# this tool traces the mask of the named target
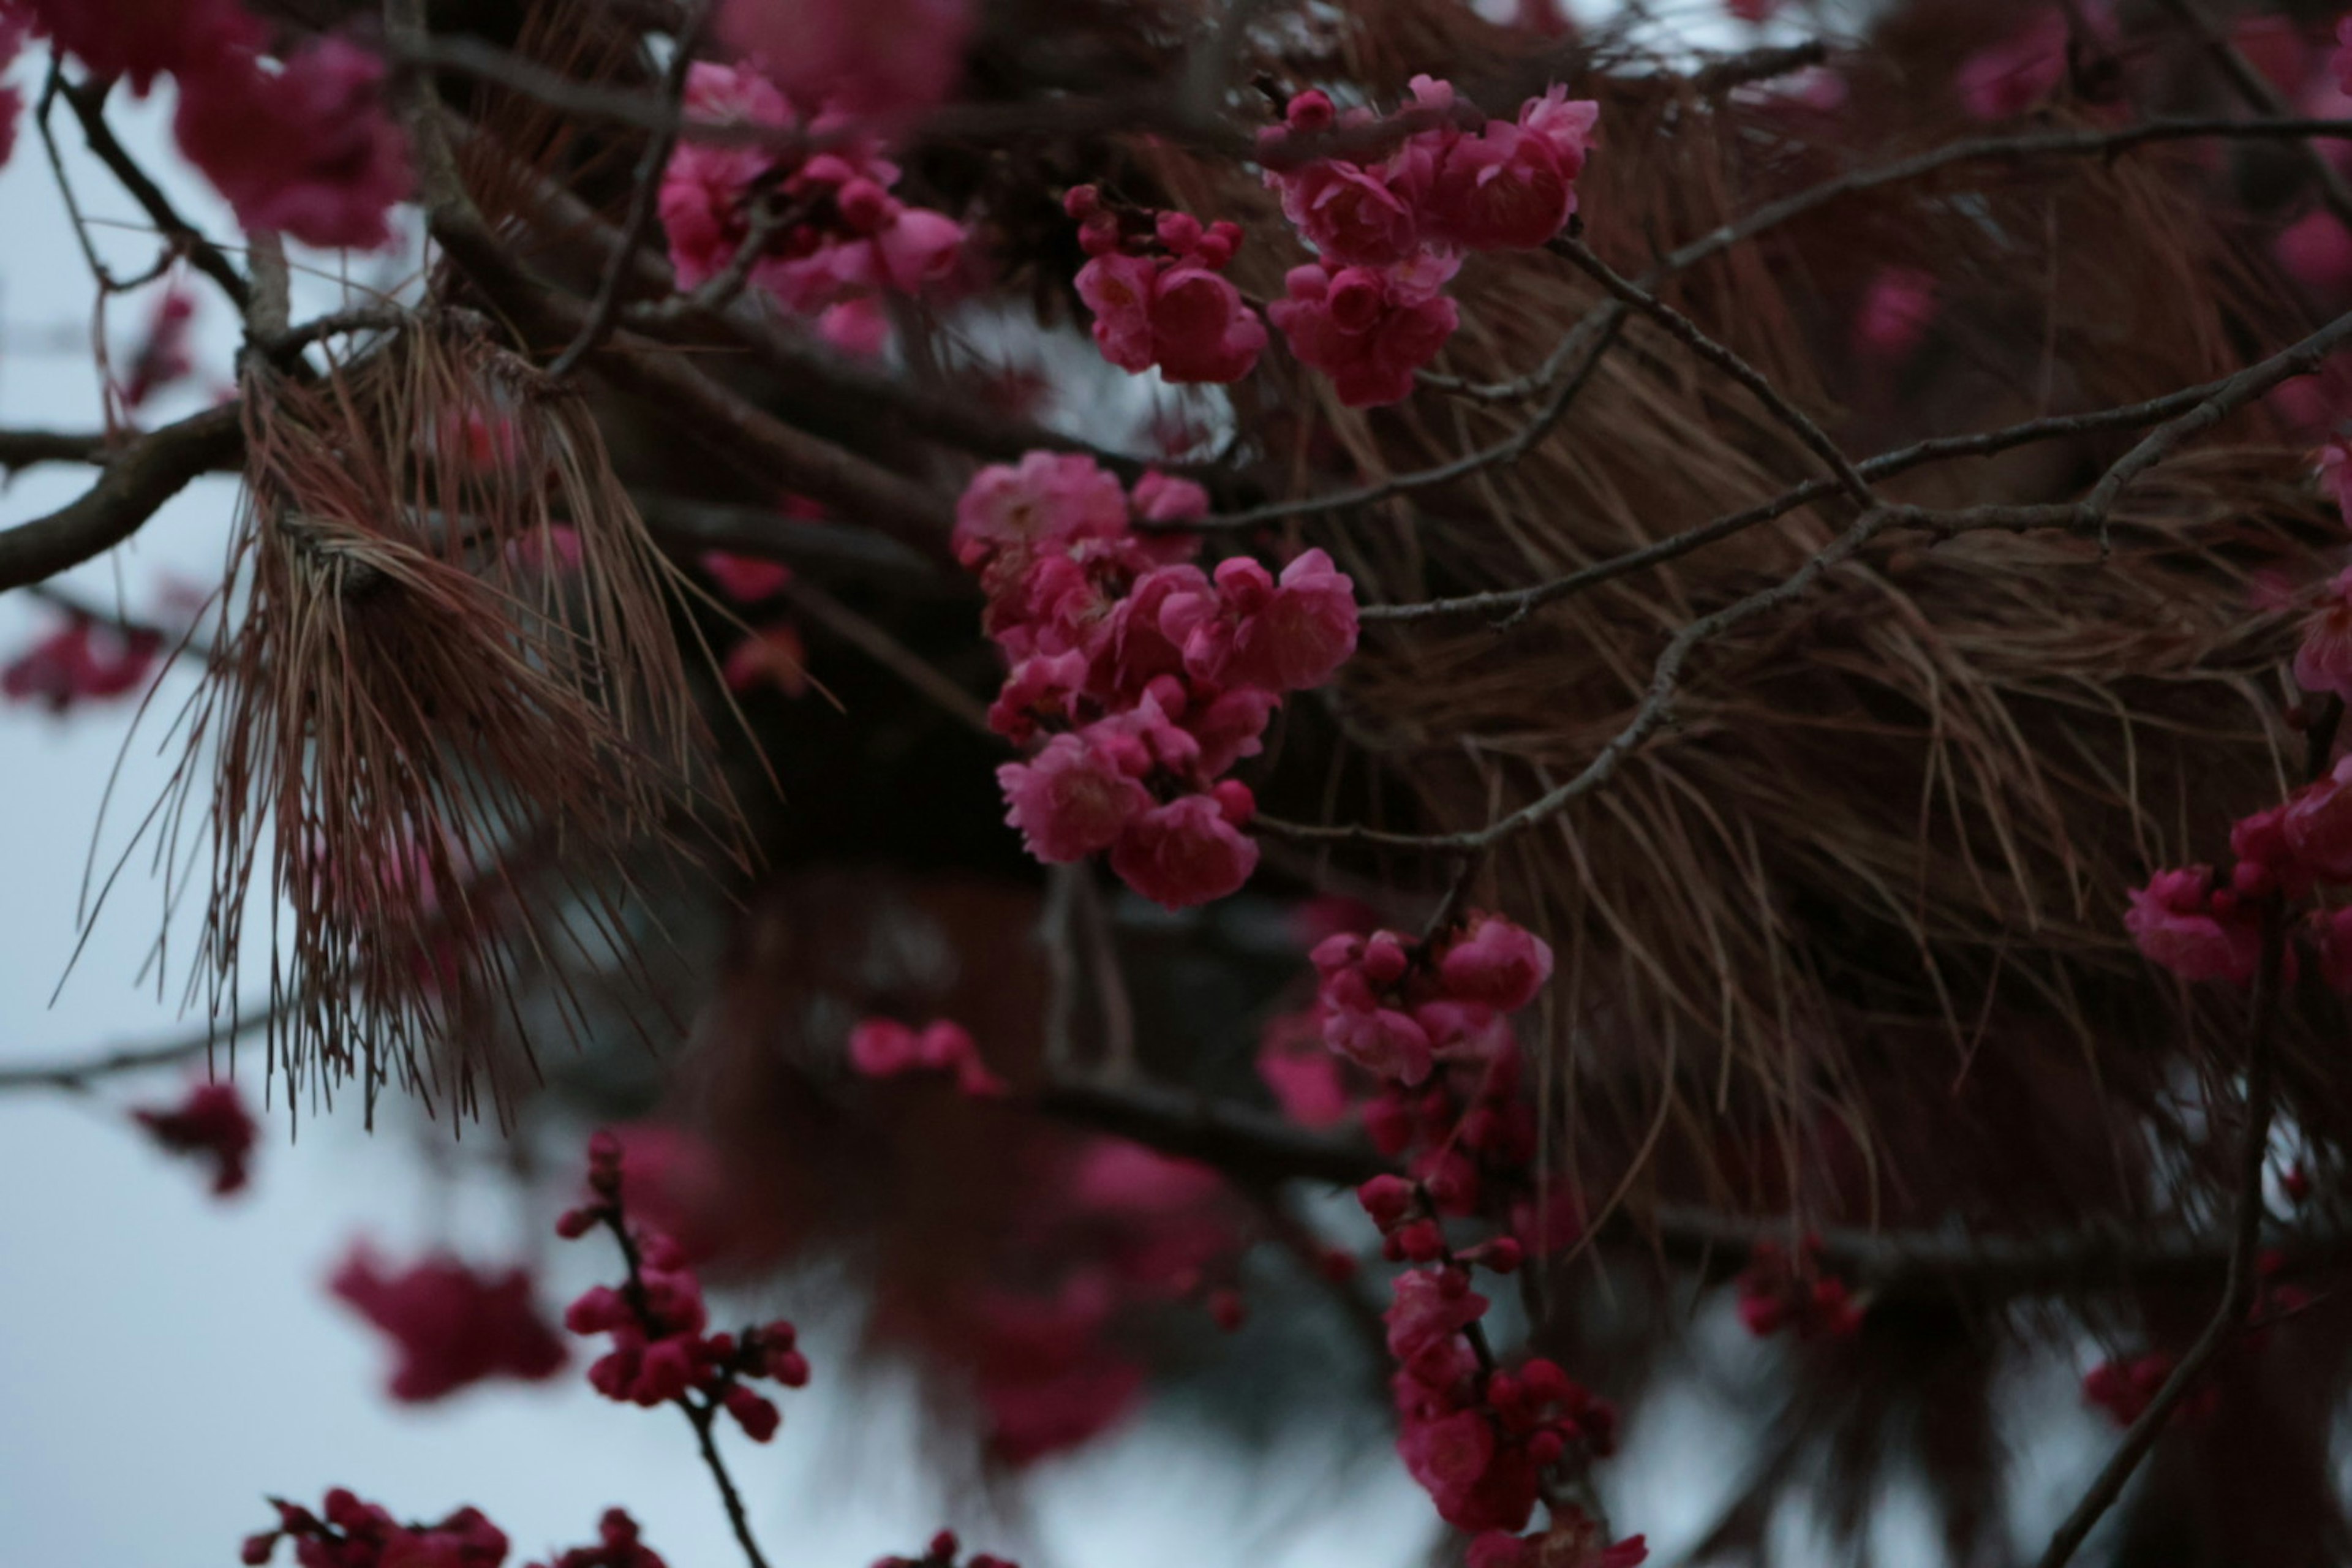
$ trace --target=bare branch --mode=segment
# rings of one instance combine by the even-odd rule
[[[193,266],[215,281],[242,313],[249,304],[249,285],[236,268],[209,237],[181,216],[166,195],[114,136],[103,112],[109,86],[105,81],[74,85],[60,79],[61,94],[79,121],[90,151],[107,166],[176,252],[185,255]]]
[[[233,403],[208,409],[128,442],[109,462],[100,480],[83,497],[48,515],[0,531],[0,592],[38,582],[105,552],[133,534],[162,505],[197,477],[232,458],[241,443],[238,406]]]

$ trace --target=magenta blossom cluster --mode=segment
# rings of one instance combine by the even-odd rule
[[[862,1077],[881,1079],[916,1073],[950,1075],[962,1093],[977,1098],[1001,1098],[1008,1092],[1006,1082],[987,1068],[971,1036],[962,1026],[949,1020],[935,1020],[919,1031],[896,1020],[877,1018],[862,1021],[852,1029],[849,1040],[849,1064]]]
[[[179,92],[173,129],[182,153],[221,190],[247,230],[271,229],[320,247],[379,248],[392,242],[388,210],[409,194],[412,183],[404,142],[385,110],[383,61],[378,53],[338,37],[313,39],[271,61],[268,28],[236,0],[14,0],[11,5],[95,78],[127,78],[132,91],[144,93],[161,74],[173,76]]]
[[[162,636],[149,628],[121,630],[85,616],[72,615],[47,635],[0,668],[0,695],[11,701],[42,703],[52,714],[63,714],[79,703],[112,700],[142,689],[146,684],[162,649]]]
[[[591,1384],[611,1400],[649,1407],[665,1403],[681,1404],[694,1414],[722,1407],[754,1441],[767,1441],[782,1421],[777,1407],[746,1383],[765,1378],[787,1387],[804,1387],[811,1372],[792,1323],[779,1321],[736,1333],[710,1333],[699,1280],[688,1264],[685,1250],[675,1239],[629,1217],[623,1207],[623,1144],[611,1131],[598,1131],[589,1142],[590,1202],[564,1212],[558,1223],[559,1235],[574,1239],[601,1224],[621,1240],[630,1262],[629,1279],[620,1287],[593,1286],[569,1307],[564,1323],[575,1334],[608,1333],[611,1349],[588,1370]]]
[[[1076,275],[1076,289],[1096,317],[1091,334],[1108,362],[1134,374],[1156,367],[1170,383],[1231,384],[1249,374],[1266,342],[1265,325],[1223,275],[1243,237],[1237,225],[1222,219],[1204,228],[1196,217],[1175,212],[1145,213],[1150,238],[1126,235],[1118,214],[1104,205],[1096,187],[1083,184],[1066,193],[1065,210],[1081,224],[1080,241],[1090,259]]]
[[[1863,1312],[1843,1279],[1822,1272],[1819,1266],[1820,1239],[1808,1235],[1793,1251],[1769,1240],[1755,1244],[1749,1264],[1736,1281],[1738,1316],[1750,1333],[1763,1339],[1789,1327],[1800,1340],[1848,1337],[1860,1327]]]
[[[1574,1382],[1553,1361],[1533,1357],[1513,1371],[1496,1367],[1482,1339],[1471,1338],[1490,1302],[1472,1289],[1465,1261],[1453,1259],[1398,1275],[1386,1319],[1388,1349],[1396,1364],[1392,1385],[1400,1420],[1399,1454],[1408,1471],[1429,1492],[1442,1519],[1466,1531],[1515,1533],[1526,1528],[1542,1491],[1545,1472],[1564,1463],[1584,1464],[1613,1451],[1617,1421],[1613,1406]]]
[[[1242,831],[1255,812],[1251,790],[1225,773],[1261,749],[1263,732],[1284,694],[1325,683],[1355,649],[1359,624],[1352,584],[1320,549],[1303,552],[1276,575],[1251,558],[1230,558],[1206,573],[1192,563],[1197,540],[1133,531],[1129,515],[1174,523],[1205,513],[1206,495],[1192,483],[1150,473],[1126,496],[1117,479],[1083,456],[1032,451],[1017,465],[985,468],[961,495],[952,540],[960,561],[979,574],[989,602],[984,625],[1013,668],[989,716],[992,727],[1032,753],[998,770],[1013,825],[1039,861],[1064,864],[1108,850],[1112,869],[1138,892],[1174,910],[1233,893],[1256,868],[1257,845]]]
[[[534,1564],[531,1568],[667,1568],[663,1559],[642,1542],[640,1526],[624,1509],[609,1508],[600,1519],[596,1544],[567,1549],[544,1564]]]
[[[1645,1537],[1639,1534],[1612,1542],[1601,1523],[1572,1505],[1555,1509],[1546,1528],[1524,1537],[1492,1531],[1475,1539],[1465,1556],[1465,1568],[1638,1568],[1649,1557]]]
[[[563,1342],[538,1307],[531,1274],[521,1268],[494,1273],[476,1270],[454,1257],[436,1254],[399,1271],[389,1270],[365,1242],[356,1245],[330,1280],[330,1290],[386,1335],[399,1353],[386,1390],[396,1403],[428,1403],[479,1382],[500,1376],[533,1383],[553,1377],[569,1359]]]
[[[1262,133],[1268,153],[1280,153],[1291,137],[1348,132],[1375,137],[1390,149],[1371,162],[1333,156],[1292,166],[1275,159],[1265,179],[1279,193],[1285,214],[1319,257],[1287,275],[1285,297],[1267,307],[1299,360],[1331,375],[1339,400],[1353,407],[1395,403],[1411,394],[1414,374],[1435,357],[1458,324],[1458,310],[1443,292],[1465,252],[1541,247],[1558,235],[1577,208],[1575,183],[1589,155],[1599,107],[1591,100],[1570,100],[1559,86],[1523,104],[1516,121],[1491,120],[1470,131],[1451,84],[1423,75],[1412,79],[1412,102],[1387,121],[1360,107],[1339,113],[1327,94],[1312,89],[1296,95],[1286,106],[1286,125]]]
[[[872,1568],[958,1568],[961,1543],[952,1531],[941,1530],[933,1536],[919,1558],[888,1556],[877,1560]],[[1016,1563],[982,1552],[961,1560],[961,1568],[1020,1568]]]
[[[248,1183],[252,1152],[257,1138],[257,1128],[233,1083],[200,1082],[194,1085],[177,1107],[138,1109],[131,1113],[155,1142],[170,1152],[207,1161],[213,1165],[212,1193],[223,1197],[242,1190]]]
[[[364,1501],[344,1488],[329,1490],[318,1513],[278,1499],[270,1500],[280,1519],[277,1528],[245,1539],[240,1560],[251,1568],[271,1562],[281,1539],[293,1542],[298,1568],[499,1568],[509,1551],[508,1537],[476,1508],[461,1508],[436,1524],[401,1524],[380,1505]]]
[[[1550,974],[1554,959],[1548,943],[1502,916],[1476,912],[1429,947],[1396,931],[1334,934],[1318,945],[1310,957],[1321,979],[1318,996],[1326,1044],[1374,1076],[1411,1088],[1424,1081],[1437,1061],[1486,1062],[1516,1047],[1505,1016],[1528,1005]]]
[[[2313,898],[2319,888],[2352,886],[2352,757],[2346,757],[2326,776],[2294,793],[2284,805],[2244,817],[2233,826],[2230,842],[2237,861],[2225,877],[2204,864],[2158,872],[2133,895],[2124,922],[2144,955],[2187,981],[2251,984],[2261,963],[2263,909],[2275,901],[2294,904]],[[2340,994],[2352,995],[2352,907],[2317,907],[2301,923],[2326,984]],[[2297,951],[2292,945],[2284,952],[2286,975],[2296,970]]]
[[[752,237],[760,206],[781,202],[783,220],[774,224],[751,261],[748,279],[796,313],[812,317],[890,293],[913,293],[952,271],[965,238],[961,226],[943,214],[907,204],[892,194],[901,171],[882,155],[879,139],[853,131],[853,121],[831,103],[804,114],[752,67],[698,62],[689,71],[687,105],[699,118],[741,123],[803,127],[824,150],[795,157],[760,148],[681,142],[665,171],[657,202],[678,287],[689,290],[726,273]],[[863,342],[868,323],[856,317],[819,325],[828,335]]]

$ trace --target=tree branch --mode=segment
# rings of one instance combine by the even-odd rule
[[[188,482],[235,457],[241,441],[238,406],[233,403],[208,409],[130,441],[110,459],[99,481],[83,497],[47,516],[0,531],[0,592],[40,581],[100,554],[131,536]]]

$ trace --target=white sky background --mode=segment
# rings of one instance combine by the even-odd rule
[[[419,1411],[381,1398],[384,1347],[320,1286],[354,1234],[373,1235],[397,1258],[446,1239],[487,1262],[542,1248],[548,1223],[495,1177],[434,1179],[407,1134],[363,1135],[352,1116],[306,1121],[297,1143],[273,1121],[248,1194],[224,1205],[205,1194],[199,1170],[160,1155],[121,1116],[122,1106],[175,1099],[183,1080],[170,1072],[110,1082],[88,1100],[45,1092],[0,1100],[0,1568],[20,1563],[166,1568],[234,1563],[238,1539],[269,1521],[265,1492],[309,1502],[339,1483],[414,1519],[475,1503],[510,1533],[518,1563],[590,1539],[603,1508],[626,1505],[675,1568],[726,1568],[740,1560],[682,1421],[601,1400],[574,1374],[537,1389],[497,1384]],[[910,1402],[889,1389],[846,1391],[818,1337],[814,1387],[784,1397],[784,1433],[766,1449],[736,1440],[729,1451],[777,1568],[856,1568],[952,1523],[975,1549],[1015,1552],[1034,1568],[1389,1568],[1420,1561],[1434,1525],[1426,1501],[1392,1463],[1342,1472],[1328,1456],[1282,1453],[1269,1465],[1147,1425],[1038,1475],[1024,1531],[932,1494]],[[0,1066],[179,1037],[191,1025],[135,979],[152,936],[160,895],[140,861],[125,877],[69,983],[48,1001],[77,941],[73,910],[102,794],[130,729],[131,703],[53,719],[35,708],[0,705]],[[0,425],[84,430],[99,424],[98,380],[86,343],[93,291],[30,124],[0,179]],[[1639,1411],[1627,1453],[1604,1471],[1622,1531],[1648,1531],[1664,1561],[1738,1478],[1743,1445],[1696,1391]],[[211,584],[221,566],[234,485],[218,478],[190,487],[122,550],[61,580],[88,598],[147,612],[167,572]],[[221,237],[236,231],[210,189],[170,153],[167,101],[114,104],[116,129],[197,224]],[[168,678],[124,763],[104,842],[113,853],[163,783],[156,746],[193,682],[184,671]],[[225,301],[198,278],[200,376],[142,416],[157,424],[193,411],[226,378],[237,335]],[[89,473],[54,466],[17,475],[0,496],[0,525],[38,515],[79,494]],[[137,217],[60,114],[60,141],[92,218]],[[1933,1561],[1924,1510],[1897,1504],[1880,1532],[1881,1563]],[[53,623],[54,613],[21,594],[0,597],[0,658],[15,653]],[[553,1252],[559,1295],[609,1269],[600,1248]],[[152,243],[124,227],[95,230],[119,272],[142,270]],[[116,302],[109,338],[126,353],[152,310],[152,293]],[[299,281],[296,320],[336,300],[330,281]],[[2078,1468],[2087,1426],[2052,1436]],[[40,61],[28,58],[15,73],[30,95]],[[257,1059],[239,1078],[258,1096]],[[165,994],[177,998],[184,945]]]

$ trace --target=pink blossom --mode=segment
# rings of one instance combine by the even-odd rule
[[[1085,686],[1090,661],[1083,651],[1072,650],[1059,654],[1034,656],[1016,663],[989,710],[990,728],[1017,744],[1024,744],[1037,734],[1041,722],[1068,718],[1071,700]]]
[[[703,553],[699,563],[725,595],[741,604],[751,604],[775,595],[789,584],[793,575],[790,567],[781,563],[711,550]]]
[[[1172,477],[1153,469],[1146,471],[1133,487],[1129,503],[1136,518],[1164,523],[1188,521],[1206,516],[1210,505],[1207,491],[1195,481]]]
[[[1213,619],[1200,618],[1209,604],[1197,598],[1171,605],[1161,614],[1162,628],[1173,637],[1188,619],[1193,622],[1184,637],[1187,666],[1197,678],[1286,692],[1322,685],[1354,651],[1360,626],[1351,580],[1335,569],[1328,553],[1317,547],[1304,552],[1285,568],[1278,583],[1255,561],[1238,556],[1219,563],[1214,579],[1225,615]]]
[[[569,524],[549,523],[512,539],[506,547],[506,557],[509,564],[521,571],[562,576],[580,570],[584,559],[584,547],[577,529]]]
[[[819,316],[814,328],[818,337],[843,353],[861,359],[879,359],[885,355],[892,338],[891,320],[879,300],[868,295],[844,300],[826,308]]]
[[[20,0],[37,31],[47,35],[58,48],[79,58],[92,77],[127,78],[133,92],[145,93],[158,75],[184,70],[227,51],[257,49],[265,37],[262,27],[236,0]]]
[[[1241,759],[1259,754],[1263,748],[1262,737],[1279,700],[1263,689],[1243,687],[1217,693],[1207,700],[1195,700],[1188,709],[1181,722],[1199,746],[1198,771],[1211,778],[1224,773]]]
[[[1428,1360],[1433,1352],[1446,1352],[1470,1324],[1481,1320],[1490,1306],[1488,1300],[1475,1292],[1448,1288],[1442,1271],[1415,1268],[1398,1274],[1391,1285],[1392,1301],[1383,1314],[1389,1354],[1401,1367],[1409,1369]]]
[[[2331,439],[2315,455],[2318,476],[2324,487],[2336,502],[2340,517],[2352,523],[2352,443],[2340,437]]]
[[[2332,297],[2352,289],[2352,235],[2337,218],[2324,209],[2315,208],[2280,232],[2273,242],[2274,252],[2287,273],[2313,292]]]
[[[1853,333],[1855,352],[1860,358],[1883,363],[1900,363],[1917,349],[1937,312],[1937,286],[1934,275],[1916,268],[1891,266],[1881,269],[1870,280],[1853,317]]]
[[[2293,659],[2293,672],[2299,686],[2307,692],[2330,692],[2352,700],[2352,570],[2347,570],[2330,583],[2326,596],[2305,622],[2304,637]]]
[[[1598,122],[1600,107],[1596,100],[1568,99],[1565,87],[1552,85],[1542,97],[1528,100],[1521,107],[1517,121],[1524,131],[1549,142],[1565,176],[1572,181],[1581,173],[1593,143],[1592,133]]]
[[[1017,466],[995,465],[982,469],[960,497],[952,541],[960,561],[972,566],[997,551],[1121,536],[1127,530],[1128,504],[1117,479],[1084,455],[1036,450],[1025,454]]]
[[[563,1344],[536,1305],[530,1273],[520,1268],[496,1275],[478,1272],[454,1258],[436,1255],[397,1273],[386,1273],[371,1247],[358,1243],[331,1279],[330,1289],[390,1338],[400,1354],[387,1387],[391,1398],[405,1404],[436,1401],[477,1382],[501,1376],[541,1382],[558,1373],[567,1359]]]
[[[1325,1129],[1349,1121],[1356,1105],[1343,1080],[1339,1061],[1324,1043],[1320,1020],[1313,1011],[1279,1015],[1266,1024],[1255,1058],[1256,1070],[1286,1117],[1303,1126]]]
[[[1496,1457],[1495,1432],[1489,1417],[1481,1411],[1465,1410],[1427,1421],[1406,1420],[1398,1440],[1398,1451],[1407,1471],[1430,1493],[1441,1516],[1459,1525],[1471,1510],[1475,1494]],[[1496,1526],[1506,1530],[1526,1522],[1524,1513],[1517,1521]]]
[[[411,183],[405,143],[383,106],[383,62],[379,55],[339,37],[308,41],[274,69],[247,51],[227,51],[201,71],[182,70],[174,129],[181,149],[223,192],[247,229],[275,229],[315,246],[376,249],[393,242],[388,210],[409,195]]]
[[[473,1507],[461,1508],[435,1524],[400,1525],[383,1507],[362,1501],[346,1489],[330,1489],[318,1513],[281,1500],[272,1500],[279,1520],[275,1529],[248,1537],[243,1544],[241,1561],[252,1568],[269,1563],[281,1538],[294,1542],[299,1568],[499,1568],[509,1548],[507,1536]]]
[[[1114,252],[1091,258],[1075,278],[1076,292],[1096,316],[1090,331],[1104,358],[1117,367],[1137,374],[1149,369],[1153,361],[1151,307],[1161,263],[1153,258]]]
[[[1551,140],[1507,121],[1490,121],[1479,135],[1459,137],[1447,149],[1430,194],[1431,231],[1446,241],[1474,250],[1539,247],[1558,234],[1577,206],[1571,172],[1564,168]]]
[[[2347,95],[2352,95],[2352,15],[2339,19],[2334,31],[2337,47],[2330,55],[2329,68],[2338,90]]]
[[[667,1568],[662,1558],[642,1543],[639,1526],[625,1510],[614,1508],[607,1510],[600,1520],[597,1544],[565,1550],[544,1564],[533,1564],[530,1568]]]
[[[730,690],[740,693],[771,684],[794,699],[803,695],[808,688],[805,646],[793,622],[779,621],[755,630],[729,651],[721,674]]]
[[[1130,821],[1111,849],[1110,867],[1131,889],[1171,910],[1187,908],[1229,895],[1244,885],[1257,866],[1257,844],[1235,828],[1218,801],[1203,795],[1192,795],[1153,808]]]
[[[1507,1014],[1529,1005],[1553,970],[1553,955],[1548,944],[1516,923],[1497,915],[1475,913],[1449,945],[1440,962],[1441,979],[1453,997],[1480,1003]]]
[[[1406,260],[1419,249],[1421,239],[1417,212],[1419,191],[1392,189],[1388,173],[1338,160],[1318,162],[1293,172],[1269,172],[1267,181],[1278,190],[1285,216],[1328,262],[1342,266],[1382,267]]]
[[[1076,1446],[1124,1419],[1141,1400],[1144,1369],[1111,1348],[1102,1334],[1115,1303],[1105,1277],[1084,1273],[1066,1280],[1055,1294],[1044,1298],[990,1291],[976,1303],[979,1334],[972,1359],[976,1391],[990,1418],[989,1445],[995,1455],[1015,1467]]]
[[[721,34],[736,47],[768,61],[785,88],[812,100],[826,97],[856,114],[897,117],[919,111],[942,101],[961,76],[963,45],[972,23],[968,0],[726,0],[720,14]]]
[[[1424,1080],[1430,1073],[1434,1056],[1427,1033],[1419,1022],[1407,1014],[1387,1006],[1333,1010],[1327,1013],[1323,1037],[1329,1047],[1378,1079],[1412,1086]]]
[[[1171,383],[1221,384],[1240,381],[1251,372],[1266,342],[1266,327],[1227,279],[1204,267],[1177,265],[1159,274],[1151,304],[1152,353],[1164,379]]]
[[[848,1057],[854,1069],[864,1077],[881,1079],[919,1072],[952,1073],[961,1092],[978,1098],[997,1098],[1007,1092],[1007,1085],[986,1067],[970,1033],[950,1020],[935,1020],[918,1032],[892,1019],[866,1019],[851,1030]]]
[[[2092,1368],[2082,1380],[2084,1401],[2105,1410],[2118,1427],[2129,1427],[2140,1418],[2171,1374],[2176,1363],[2173,1357],[2161,1352],[2152,1352],[2129,1361],[2107,1360]],[[2220,1389],[2208,1383],[2174,1409],[2174,1419],[2210,1414],[2218,1403]]]
[[[2242,919],[2224,922],[2212,911],[2212,873],[2207,866],[2156,873],[2145,888],[2134,890],[2124,922],[2145,956],[2190,983],[2221,979],[2242,984],[2251,981],[2259,957],[2260,933]]]
[[[1151,796],[1138,781],[1115,764],[1103,750],[1077,734],[1056,735],[1029,762],[1003,764],[997,773],[1008,804],[1008,824],[1022,831],[1025,847],[1034,858],[1048,864],[1076,861],[1120,841],[1133,825],[1153,809]]]
[[[1779,9],[1780,0],[1726,0],[1726,9],[1736,18],[1754,26],[1759,26],[1769,21]]]
[[[1973,118],[1989,121],[2011,118],[2037,105],[2065,79],[2070,33],[2064,16],[2054,8],[2038,12],[2027,24],[2005,39],[1978,50],[1960,62],[1955,84],[1964,109]]]
[[[119,630],[78,615],[0,668],[0,696],[11,701],[40,701],[54,714],[62,714],[79,701],[110,700],[144,687],[161,651],[162,637],[151,629]]]
[[[241,1191],[248,1183],[250,1155],[257,1138],[257,1128],[233,1083],[202,1082],[193,1085],[183,1101],[173,1109],[143,1108],[131,1112],[153,1140],[169,1152],[209,1160],[214,1168],[211,1192],[221,1197]]]
[[[2331,775],[2298,793],[2286,808],[2283,825],[2286,844],[2303,868],[2320,879],[2332,882],[2352,881],[2352,756],[2339,761]]]
[[[1286,298],[1271,302],[1266,310],[1300,361],[1330,375],[1340,402],[1354,408],[1400,402],[1412,394],[1414,374],[1436,356],[1459,322],[1454,302],[1436,291],[1459,265],[1447,259],[1427,258],[1384,272],[1355,266],[1334,274],[1315,264],[1292,269],[1286,279]]]

